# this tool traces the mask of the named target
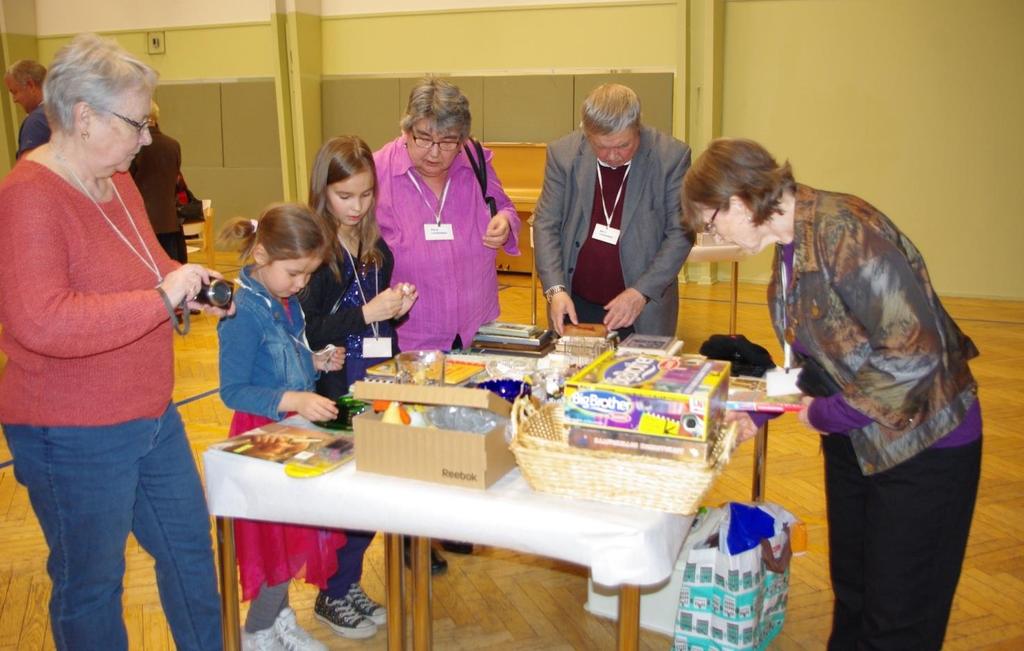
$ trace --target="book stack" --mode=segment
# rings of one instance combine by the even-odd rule
[[[541,356],[546,354],[554,348],[554,339],[553,332],[533,325],[494,321],[485,324],[479,328],[471,346],[482,350],[505,354],[517,354]]]

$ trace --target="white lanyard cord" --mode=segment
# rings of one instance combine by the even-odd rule
[[[111,186],[147,256],[148,262],[107,215],[100,205],[88,190],[82,181],[70,166],[66,165],[61,156],[56,156],[61,165],[72,177],[76,181],[83,192],[92,202],[106,222],[115,233],[135,255],[157,278],[158,283],[163,280],[157,265],[123,200],[117,189],[116,185],[111,180]]]
[[[788,299],[787,301],[788,281],[788,273],[786,268],[784,252],[780,249],[780,273],[782,285],[782,312],[783,338],[784,368],[788,371],[792,364],[792,347],[785,337],[788,325],[787,321]]]
[[[354,258],[348,248],[342,244],[348,259],[352,266],[354,275],[354,280],[356,284],[359,295],[364,305],[368,303],[361,283],[358,269]],[[373,322],[369,324],[373,332],[375,338],[379,338],[379,327],[378,322]],[[375,287],[376,291],[375,296],[379,293],[379,276],[375,266],[374,271]]]
[[[616,209],[621,198],[631,166],[630,162],[625,164],[626,170],[621,181],[614,200],[610,214],[605,201],[603,186],[603,180],[601,170],[604,166],[599,163],[598,168],[598,182],[600,190],[601,204],[606,224],[610,229],[614,214]]]
[[[435,212],[411,170],[407,170],[407,174],[417,191],[419,195],[429,210],[433,215],[437,226],[441,225],[441,217],[450,185],[451,177],[447,179],[439,200],[438,207]]]

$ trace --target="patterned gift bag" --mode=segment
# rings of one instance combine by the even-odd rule
[[[707,521],[721,522],[719,529],[710,531],[696,522],[684,549],[686,556],[673,644],[674,651],[724,651],[765,649],[781,630],[785,615],[789,582],[789,562],[791,555],[788,526],[796,520],[791,514],[776,505],[757,505],[775,518],[775,534],[751,549],[737,554],[729,554],[726,543],[728,514],[710,513]]]

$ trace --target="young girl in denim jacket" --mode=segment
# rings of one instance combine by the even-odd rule
[[[333,233],[322,218],[300,204],[279,204],[265,210],[259,221],[236,219],[223,230],[220,241],[238,243],[242,258],[255,260],[240,271],[235,297],[236,313],[218,324],[220,348],[220,396],[227,406],[235,410],[230,429],[231,437],[295,413],[312,421],[330,420],[338,415],[335,402],[314,392],[318,371],[337,371],[344,364],[344,348],[321,354],[312,353],[304,336],[305,322],[296,294],[305,287],[312,273],[332,254]],[[235,520],[235,540],[244,600],[252,599],[243,634],[243,649],[327,649],[297,625],[293,610],[287,605],[290,579],[304,570],[305,580],[322,588],[337,569],[336,550],[346,544],[345,533],[302,526]]]

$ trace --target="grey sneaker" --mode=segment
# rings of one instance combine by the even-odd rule
[[[363,639],[371,637],[376,634],[378,627],[373,621],[365,617],[355,610],[348,598],[336,599],[331,599],[326,593],[319,592],[314,608],[314,615],[317,619],[331,627],[335,634],[348,639]]]
[[[288,651],[328,651],[326,646],[314,638],[298,625],[294,612],[290,607],[286,607],[279,614],[274,624],[273,629],[282,648]]]
[[[387,612],[384,606],[370,598],[364,591],[359,583],[353,583],[345,597],[351,604],[354,610],[361,615],[369,619],[378,626],[383,626],[387,620]]]

